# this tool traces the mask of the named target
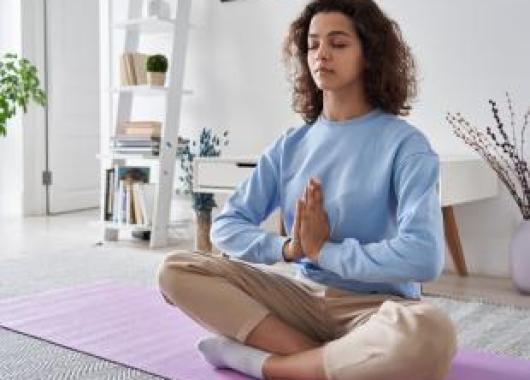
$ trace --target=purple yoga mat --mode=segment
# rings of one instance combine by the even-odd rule
[[[170,379],[187,380],[210,380],[214,379],[233,380],[249,379],[247,377],[230,370],[216,370],[203,360],[195,348],[195,342],[200,338],[211,334],[178,310],[166,304],[156,289],[108,281],[95,284],[79,286],[51,291],[34,295],[0,300],[0,326],[49,341],[63,346]]]
[[[0,300],[0,326],[42,339],[105,359],[167,378],[183,380],[246,379],[243,375],[227,370],[215,370],[201,358],[195,347],[195,343],[199,338],[211,334],[177,309],[166,304],[156,289],[108,281],[95,284],[78,286],[27,296]],[[447,380],[530,380],[530,361],[495,355],[463,351],[459,351]]]

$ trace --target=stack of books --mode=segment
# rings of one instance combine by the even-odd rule
[[[159,155],[161,140],[161,122],[155,121],[130,121],[119,124],[116,135],[111,138],[111,149],[114,153],[125,154]],[[190,140],[179,136],[177,144],[177,155],[182,152]]]
[[[136,154],[142,154],[157,155],[159,154],[161,135],[161,123],[157,121],[132,121],[124,122],[119,125],[116,135],[111,140],[111,148],[115,153]]]
[[[121,55],[120,62],[120,75],[121,85],[124,86],[143,85],[147,84],[147,76],[146,63],[149,55],[140,53],[125,53]]]

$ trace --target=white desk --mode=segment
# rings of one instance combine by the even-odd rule
[[[481,200],[497,196],[499,191],[497,176],[487,165],[484,161],[478,158],[463,156],[448,156],[440,155],[440,169],[439,192],[443,215],[445,235],[447,243],[457,271],[462,276],[468,275],[453,209],[454,205]],[[239,183],[249,176],[257,162],[257,157],[201,157],[194,160],[193,175],[193,192],[221,193],[230,194]],[[280,232],[285,233],[282,228]]]

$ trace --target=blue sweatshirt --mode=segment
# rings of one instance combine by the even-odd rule
[[[302,258],[297,262],[299,274],[319,283],[360,293],[377,293],[397,295],[409,298],[420,298],[420,282],[432,280],[439,276],[444,264],[444,243],[440,201],[438,193],[439,159],[422,132],[402,119],[376,108],[368,113],[347,120],[331,121],[322,115],[313,123],[286,132],[265,149],[251,175],[237,187],[234,193],[228,198],[222,211],[214,220],[211,231],[211,240],[220,250],[231,256],[250,262],[272,264],[283,260],[282,246],[286,239],[277,233],[265,231],[258,225],[280,206],[283,215],[283,221],[286,231],[290,232],[294,221],[296,200],[301,197],[310,177],[317,177],[323,186],[324,206],[329,219],[330,237],[324,244],[317,259]]]

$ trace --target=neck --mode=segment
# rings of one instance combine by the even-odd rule
[[[336,91],[324,91],[323,96],[323,115],[329,120],[338,121],[345,120],[366,114],[374,108],[374,107],[367,102],[361,86],[356,86],[352,88],[347,88]]]

